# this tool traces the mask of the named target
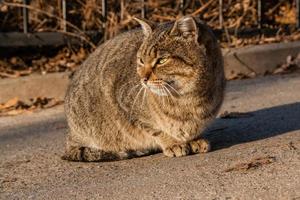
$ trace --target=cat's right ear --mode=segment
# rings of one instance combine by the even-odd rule
[[[194,17],[190,16],[184,16],[175,21],[175,22],[170,32],[170,35],[173,36],[182,36],[185,38],[193,38],[197,40],[198,36],[198,30],[196,20]]]
[[[147,37],[151,34],[153,29],[154,29],[154,24],[151,22],[147,20],[138,18],[137,17],[133,17],[133,19],[137,21],[141,26],[144,34],[146,38]]]

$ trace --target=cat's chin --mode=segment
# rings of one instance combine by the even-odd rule
[[[164,86],[160,86],[148,84],[146,84],[142,82],[142,86],[147,89],[152,93],[159,96],[169,96],[169,92],[167,90]]]
[[[164,90],[163,89],[149,88],[150,91],[155,94],[159,96],[168,96],[169,94]]]

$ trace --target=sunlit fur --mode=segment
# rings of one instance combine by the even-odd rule
[[[201,139],[201,133],[214,119],[222,103],[225,84],[221,51],[210,29],[202,22],[186,15],[176,21],[157,25],[138,19],[143,29],[138,29],[121,34],[98,47],[75,73],[70,84],[65,100],[65,108],[69,129],[64,159],[78,161],[99,161],[116,160],[145,155],[154,152],[161,151],[167,156],[183,156],[192,153],[205,152],[209,151],[210,146],[208,141]]]

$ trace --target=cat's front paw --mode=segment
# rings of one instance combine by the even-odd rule
[[[194,153],[206,153],[210,151],[211,150],[211,146],[209,142],[210,141],[208,141],[204,139],[196,139],[198,140],[194,140],[190,142],[189,143],[190,148],[193,154]]]
[[[179,157],[188,155],[191,151],[190,146],[186,144],[177,144],[173,145],[164,149],[163,151],[164,155],[168,156],[169,157]]]

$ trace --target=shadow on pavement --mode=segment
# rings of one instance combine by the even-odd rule
[[[232,146],[237,144],[249,142],[263,139],[287,133],[293,131],[300,130],[300,102],[295,103],[282,105],[263,109],[247,113],[249,115],[245,117],[229,118],[221,119],[223,118],[218,118],[208,130],[204,137],[211,141],[214,150],[220,149]]]
[[[293,131],[300,130],[300,102],[295,102],[297,103],[288,104],[272,107],[250,112],[245,116],[234,118],[218,118],[206,132],[204,135],[211,143],[214,150],[225,148],[238,144],[259,140],[287,133]],[[3,148],[7,144],[12,144],[18,141],[27,146],[33,138],[42,139],[42,135],[48,135],[52,137],[58,137],[58,135],[46,134],[60,129],[64,129],[58,133],[61,135],[65,132],[66,124],[64,117],[60,117],[52,121],[48,121],[43,123],[31,124],[28,126],[18,127],[2,130],[0,128],[0,143]],[[59,137],[58,140],[60,140],[64,137]]]

